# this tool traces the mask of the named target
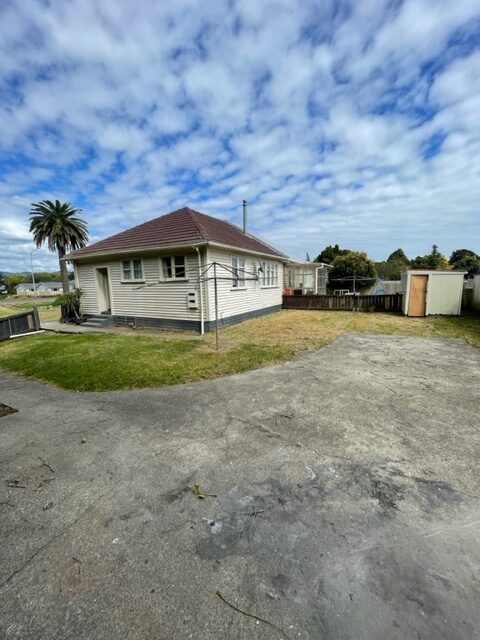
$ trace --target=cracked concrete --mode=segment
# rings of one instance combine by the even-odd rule
[[[379,336],[343,336],[328,347],[296,361],[232,377],[184,386],[115,393],[72,393],[1,373],[1,400],[19,411],[0,418],[0,637],[10,640],[126,638],[201,639],[209,637],[275,639],[471,639],[480,637],[480,473],[480,353],[459,341]],[[223,603],[217,591],[231,604],[261,619],[248,617]],[[209,496],[199,499],[192,490],[195,483]],[[6,485],[16,479],[24,488]]]

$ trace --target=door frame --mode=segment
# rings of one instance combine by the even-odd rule
[[[427,313],[428,301],[428,294],[429,274],[425,273],[412,273],[409,277],[408,288],[407,309],[406,307],[407,316],[412,317],[426,317]],[[412,278],[419,278],[425,279],[425,288],[423,310],[423,315],[412,315],[410,312],[411,305],[412,285]]]
[[[107,276],[107,283],[108,293],[110,305],[110,315],[113,315],[113,303],[111,283],[111,278],[110,269],[108,265],[103,266],[95,267],[95,279],[96,293],[97,311],[100,315],[103,313],[101,309],[99,294],[99,271],[105,272],[106,270]]]

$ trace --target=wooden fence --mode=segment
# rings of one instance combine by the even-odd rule
[[[301,295],[283,296],[283,309],[289,309],[316,310],[339,310],[362,311],[402,312],[402,294],[398,293],[396,294],[374,295],[345,295],[341,296],[333,295]]]
[[[29,311],[19,314],[4,317],[0,317],[0,341],[9,339],[11,337],[33,332],[40,330],[40,322],[37,308],[35,308]]]

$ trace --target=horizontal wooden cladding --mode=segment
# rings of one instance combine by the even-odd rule
[[[99,313],[98,294],[95,273],[97,268],[107,268],[111,301],[111,309],[112,315],[121,316],[164,318],[192,321],[200,320],[200,308],[189,309],[187,303],[187,295],[189,291],[194,290],[199,291],[200,286],[206,289],[205,284],[198,284],[198,259],[196,254],[185,254],[185,262],[187,270],[188,280],[166,281],[162,280],[161,256],[142,258],[143,282],[122,282],[122,260],[101,261],[75,265],[77,283],[84,292],[82,299],[82,308],[84,313],[89,314]]]
[[[266,259],[245,254],[240,250],[229,252],[215,248],[209,247],[208,252],[208,264],[212,265],[216,261],[217,285],[219,318],[221,322],[230,317],[236,316],[276,306],[281,307],[283,284],[283,263],[273,258]],[[278,283],[274,286],[262,286],[261,281],[255,279],[261,262],[271,262],[277,264]],[[233,287],[232,256],[244,258],[245,281],[243,286],[237,288]],[[206,320],[215,321],[213,267],[208,270],[208,296],[209,308]]]
[[[324,295],[303,295],[283,296],[283,309],[289,309],[318,310],[338,310],[402,312],[402,294],[398,294],[346,296]]]

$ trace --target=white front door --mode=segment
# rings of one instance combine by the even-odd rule
[[[109,282],[108,271],[108,267],[102,268],[96,268],[97,301],[99,313],[111,313],[111,306]]]

